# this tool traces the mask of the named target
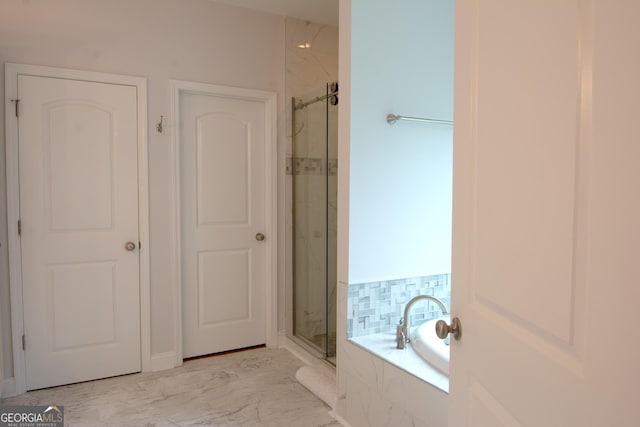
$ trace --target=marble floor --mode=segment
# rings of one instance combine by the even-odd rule
[[[295,380],[296,370],[304,364],[285,349],[270,349],[262,348],[184,362],[183,367],[152,373],[142,373],[34,391],[21,395],[0,400],[0,405],[64,405],[65,426],[179,426],[202,425],[227,426],[298,426],[302,427],[321,426],[340,426],[339,422],[329,415],[330,408]]]

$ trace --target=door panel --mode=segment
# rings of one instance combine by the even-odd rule
[[[248,250],[235,250],[231,251],[215,251],[199,252],[198,257],[198,292],[199,326],[204,327],[226,322],[251,320],[251,314],[250,310],[251,300],[250,296],[251,286],[249,274],[250,263],[250,254]]]
[[[462,341],[452,341],[449,422],[456,426],[516,425],[529,426],[631,426],[640,424],[640,409],[632,402],[640,375],[640,334],[635,327],[607,331],[607,325],[633,323],[634,303],[640,296],[637,286],[640,270],[638,263],[624,262],[636,251],[640,232],[638,185],[640,181],[638,134],[633,117],[638,117],[640,58],[634,43],[640,36],[640,28],[626,17],[640,13],[638,2],[571,1],[555,2],[526,1],[514,3],[478,0],[456,2],[456,46],[454,170],[453,284],[452,312],[462,320]]]
[[[114,118],[114,112],[105,110],[96,105],[80,104],[76,101],[63,101],[44,107],[43,115],[47,116],[44,132],[50,136],[44,141],[46,167],[50,188],[48,192],[50,209],[50,231],[99,229],[111,229],[113,212],[112,197],[113,172],[112,168],[113,148],[112,122]]]
[[[123,244],[128,241],[138,242],[137,143],[136,88],[131,86],[42,77],[18,75],[18,90],[20,101],[19,133],[21,238],[24,314],[26,345],[25,353],[27,388],[34,389],[140,371],[140,329],[139,256],[137,250],[126,251]]]
[[[233,223],[247,225],[249,218],[249,202],[248,197],[250,177],[249,172],[250,161],[249,154],[249,148],[250,139],[248,123],[240,121],[237,117],[226,114],[208,114],[196,119],[197,133],[197,181],[198,225],[227,224]],[[216,135],[215,139],[210,137]]]
[[[183,357],[191,357],[261,344],[266,342],[266,306],[265,297],[266,275],[266,244],[256,239],[256,234],[265,232],[265,193],[267,180],[265,176],[265,107],[263,102],[202,94],[180,94],[180,123],[181,260],[183,299]]]
[[[113,343],[116,337],[116,331],[115,276],[116,265],[112,262],[53,265],[48,266],[49,288],[53,321],[51,326],[54,340],[53,349],[59,350],[82,347],[88,347],[102,344]]]
[[[504,316],[505,321],[514,322],[535,333],[543,332],[564,342],[571,341],[571,315],[575,226],[575,191],[578,144],[576,119],[579,115],[578,91],[580,78],[577,21],[578,1],[565,1],[549,6],[537,3],[504,5],[498,2],[483,5],[478,16],[476,36],[480,39],[477,45],[477,129],[472,144],[476,145],[474,215],[477,234],[472,257],[475,271],[474,285],[477,302],[484,303]],[[510,29],[515,21],[521,29],[516,37],[504,37],[502,32]],[[496,61],[503,61],[506,55],[508,66],[495,68]],[[553,19],[547,16],[548,9],[553,9]],[[542,35],[538,34],[542,25],[546,29]],[[505,234],[504,229],[514,230]]]

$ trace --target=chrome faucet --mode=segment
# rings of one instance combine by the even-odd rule
[[[400,320],[397,326],[396,340],[398,349],[404,349],[406,343],[410,342],[411,339],[409,335],[409,312],[414,303],[421,300],[430,300],[438,304],[442,311],[443,315],[449,314],[445,304],[437,298],[426,295],[418,295],[410,300],[406,305],[404,311],[404,316]]]

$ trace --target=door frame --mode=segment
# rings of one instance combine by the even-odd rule
[[[7,205],[9,272],[13,364],[15,387],[14,394],[26,393],[26,371],[25,354],[20,337],[24,335],[22,265],[21,242],[17,226],[20,215],[20,208],[18,132],[18,123],[11,100],[18,98],[17,75],[24,75],[124,85],[135,87],[137,92],[137,118],[138,184],[138,228],[140,244],[140,268],[139,272],[140,296],[141,371],[149,371],[151,367],[150,296],[149,219],[147,136],[147,78],[41,66],[7,63],[5,67],[5,102]]]
[[[263,102],[265,109],[265,174],[267,178],[265,196],[265,213],[266,255],[265,301],[266,307],[266,347],[277,347],[278,340],[277,323],[278,294],[277,279],[277,94],[274,92],[178,80],[171,80],[171,94],[173,125],[173,152],[174,160],[173,183],[175,191],[175,239],[176,245],[175,266],[176,276],[174,294],[175,329],[174,333],[176,349],[175,367],[183,364],[182,317],[181,217],[180,170],[180,103],[181,95],[187,94],[204,95]]]

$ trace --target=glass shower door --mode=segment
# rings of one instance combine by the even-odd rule
[[[314,348],[325,357],[330,358],[335,355],[336,306],[336,212],[337,190],[337,108],[330,101],[328,84],[293,98],[293,218],[293,335]]]

